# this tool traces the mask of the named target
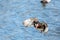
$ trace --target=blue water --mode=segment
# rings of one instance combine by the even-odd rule
[[[43,7],[42,6],[40,2],[40,0],[0,0],[0,40],[60,40],[60,0],[53,0],[49,3],[47,4],[45,8]],[[47,34],[42,33],[33,27],[27,27],[29,28],[23,27],[25,26],[21,23],[26,19],[31,18],[32,17],[36,17],[40,20],[38,21],[45,21],[48,25],[49,30]]]

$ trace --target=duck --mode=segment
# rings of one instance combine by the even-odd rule
[[[52,0],[42,0],[39,2],[41,2],[43,6],[44,6]]]
[[[47,33],[48,31],[48,27],[47,23],[43,22],[41,23],[38,21],[34,21],[33,23],[34,27],[42,32]]]
[[[28,19],[27,19],[23,21],[23,25],[26,27],[31,27],[32,26],[38,30],[42,32],[47,33],[48,31],[48,27],[47,23],[43,22],[41,22],[37,19],[39,18],[30,18]]]

